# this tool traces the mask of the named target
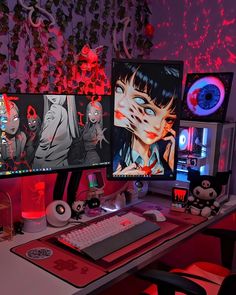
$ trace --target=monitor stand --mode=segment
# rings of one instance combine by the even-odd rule
[[[82,170],[77,171],[71,172],[68,185],[67,188],[67,203],[68,203],[71,208],[73,203],[76,199],[76,195],[79,184],[82,174]],[[63,198],[64,193],[69,173],[67,172],[58,172],[54,188],[53,197],[54,200],[62,200]]]
[[[70,178],[67,189],[67,203],[68,203],[71,208],[73,203],[76,199],[76,195],[81,178],[82,174],[82,170],[78,171],[72,172]]]
[[[66,184],[68,177],[68,171],[64,171],[62,172],[58,172],[57,175],[56,181],[54,187],[53,196],[53,200],[62,200],[63,198],[64,193]]]

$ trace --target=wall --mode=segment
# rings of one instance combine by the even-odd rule
[[[162,0],[154,1],[149,1],[153,11],[150,21],[155,26],[155,32],[152,41],[154,45],[151,54],[151,58],[156,59],[179,59],[184,61],[184,75],[183,86],[184,88],[185,78],[187,73],[202,72],[235,72],[236,66],[236,8],[230,0],[219,0],[215,1],[201,0],[196,1],[186,0]],[[227,120],[236,122],[236,115],[235,111],[236,105],[236,76],[234,76],[227,113]],[[231,184],[231,193],[236,193],[236,157],[233,158],[233,172]]]
[[[127,13],[131,18],[132,22],[128,29],[129,49],[134,57],[142,56],[146,58],[157,59],[180,59],[185,61],[185,75],[189,72],[230,71],[234,71],[236,62],[236,9],[231,0],[220,0],[214,1],[200,0],[196,1],[182,0],[150,0],[146,2],[152,12],[149,22],[154,26],[154,35],[151,40],[142,35],[143,30],[139,31],[139,25],[148,21],[144,6],[140,8],[140,1],[120,1],[115,3],[115,11],[108,15],[107,20],[109,27],[113,25],[112,15],[119,20],[126,15],[121,11],[122,5],[131,5]],[[63,37],[83,32],[91,26],[91,12],[85,11],[75,18],[73,10],[74,1],[68,2],[67,8],[63,8],[67,14],[67,18],[61,20],[56,6],[52,6],[52,13],[57,16],[58,24],[54,29],[50,29],[50,37],[44,31],[40,31],[40,38],[37,38],[37,30],[27,25],[26,11],[16,10],[16,1],[1,1],[1,9],[0,16],[2,21],[7,17],[8,22],[0,22],[8,25],[2,25],[0,35],[0,49],[2,54],[0,64],[1,68],[0,85],[2,90],[5,86],[12,91],[18,89],[24,91],[31,88],[45,90],[52,89],[63,76],[67,76],[66,67],[69,68],[71,64],[70,58],[74,58],[83,45],[76,43],[76,39],[72,42],[76,50],[71,54],[70,41],[63,45]],[[105,45],[108,52],[106,56],[106,67],[102,70],[109,79],[111,58],[117,56],[111,41],[111,30],[105,37],[100,33],[98,40],[92,44],[93,49],[99,45]],[[1,188],[10,192],[13,196],[14,211],[19,212],[20,202],[20,179],[11,179],[9,180],[1,180]],[[235,107],[236,83],[234,79],[228,110],[227,119],[236,121]],[[42,67],[47,67],[53,78],[46,84],[42,73],[37,76],[35,71],[37,62],[44,63]],[[51,200],[55,175],[51,175],[46,178],[49,199]],[[105,12],[105,8],[111,1],[89,1],[99,5],[97,9],[100,14]],[[231,192],[236,194],[236,158],[234,161],[233,178]],[[137,47],[134,39],[130,39],[130,35],[139,38],[143,36],[147,42]],[[64,59],[65,55],[69,58],[65,60],[65,67],[59,62],[57,68],[53,67],[56,62]],[[21,42],[18,48],[14,42],[16,37],[20,33]],[[10,13],[4,10],[4,2],[9,5]],[[62,86],[68,88],[68,80],[63,80]],[[122,44],[122,29],[117,37]],[[18,23],[13,17],[16,12],[20,20]],[[39,1],[42,7],[50,1]],[[154,44],[148,57],[150,42]],[[30,63],[30,59],[33,55],[35,63]],[[47,57],[50,52],[48,61],[42,58]],[[120,185],[116,182],[114,189]],[[83,25],[83,31],[78,25]],[[16,58],[21,53],[21,59]],[[22,18],[25,22],[21,24]],[[8,48],[8,41],[11,46]],[[147,50],[143,48],[147,45]],[[35,44],[37,40],[41,41]]]
[[[151,53],[151,57],[155,59],[179,59],[184,60],[184,73],[199,72],[235,71],[236,67],[236,6],[229,0],[219,0],[215,1],[201,0],[196,1],[186,0],[161,0],[155,1],[151,1],[153,14],[150,20],[155,27],[155,31],[153,39],[154,46]],[[192,238],[176,248],[170,253],[161,258],[162,262],[171,267],[183,267],[197,260],[203,260],[216,263],[220,263],[220,247],[218,239],[197,234]],[[228,108],[227,115],[228,120],[236,121],[236,115],[235,111],[236,105],[236,75],[233,82]],[[231,193],[236,193],[236,157],[233,158],[233,172],[231,184]],[[210,244],[210,247],[205,246]]]
[[[2,0],[0,6],[0,19],[1,23],[0,32],[0,47],[1,51],[0,62],[0,91],[17,92],[37,92],[48,91],[52,92],[83,93],[94,92],[102,94],[110,92],[109,83],[112,57],[123,57],[132,52],[133,56],[143,57],[148,55],[151,43],[144,30],[149,18],[150,12],[147,1],[129,1],[121,0],[117,1],[103,0],[60,1],[56,0],[22,0],[16,1]],[[82,50],[85,44],[89,44],[94,53],[98,55],[99,59],[91,58],[86,49]],[[122,42],[123,32],[127,38],[125,48]],[[82,60],[86,62],[82,68]],[[126,19],[131,20],[128,24]]]
[[[128,36],[126,50],[140,56],[148,55],[150,44],[144,33],[144,28],[150,13],[147,2],[137,2],[122,0],[118,1],[102,0],[71,1],[43,0],[14,0],[0,0],[0,92],[23,92],[34,92],[38,93],[47,92],[59,93],[63,92],[72,93],[83,93],[110,94],[110,79],[111,57],[124,57],[124,46],[122,46],[122,34],[125,29]],[[13,211],[15,220],[20,218],[21,197],[22,185],[32,180],[28,177],[24,177],[24,181],[20,178],[15,178],[0,181],[1,189],[10,193],[13,201]],[[56,174],[44,176],[46,185],[46,206],[52,199]],[[105,195],[109,195],[123,186],[123,182],[110,182],[105,179]],[[82,177],[79,192],[87,189],[86,170]],[[126,27],[125,17],[130,17],[130,25]],[[104,180],[106,173],[103,169]],[[86,44],[91,48],[87,50]]]

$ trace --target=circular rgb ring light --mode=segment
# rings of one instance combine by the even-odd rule
[[[223,83],[217,78],[212,76],[201,78],[194,82],[190,88],[187,95],[187,104],[190,111],[194,114],[200,116],[207,116],[217,111],[223,103],[225,95],[225,91]]]
[[[184,150],[187,148],[188,142],[188,138],[189,134],[187,129],[183,129],[180,133],[179,138],[179,149],[183,151]]]

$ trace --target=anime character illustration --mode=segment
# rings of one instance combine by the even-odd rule
[[[29,165],[31,165],[33,161],[35,154],[37,148],[39,144],[41,133],[41,127],[42,123],[40,118],[37,114],[35,109],[33,106],[29,105],[27,109],[27,121],[28,127],[27,131],[28,133],[27,140],[25,148],[26,154],[26,159]]]
[[[1,148],[1,152],[2,170],[14,170],[21,169],[24,165],[24,150],[26,142],[26,136],[24,132],[20,130],[20,124],[19,111],[18,107],[15,102],[11,101],[14,99],[17,100],[17,97],[8,97],[5,95],[3,95],[3,99],[4,103],[0,105],[1,113],[1,125],[0,123],[1,131],[1,140],[0,144]]]
[[[77,137],[78,135],[77,117],[74,96],[72,95],[57,95],[44,95],[44,117],[41,134],[40,138],[39,145],[35,153],[35,157],[33,163],[33,168],[52,167],[62,167],[67,165],[68,163],[67,159],[69,150],[73,139]]]
[[[68,154],[68,161],[69,165],[84,166],[99,165],[97,164],[106,163],[110,160],[109,148],[109,126],[107,120],[109,118],[110,102],[110,96],[92,95],[80,95],[77,101],[77,106],[79,137],[74,139],[71,146],[70,150]]]
[[[76,146],[80,145],[78,148],[76,147],[77,153],[78,155],[77,160],[81,164],[88,166],[100,163],[101,161],[100,157],[98,153],[97,148],[102,149],[102,142],[104,141],[107,143],[109,143],[104,134],[107,128],[103,128],[103,108],[101,103],[97,100],[93,100],[88,103],[86,108],[85,123],[81,130],[81,134]],[[81,151],[81,145],[83,146],[83,151]]]
[[[176,144],[175,141],[176,135],[175,122],[177,119],[177,106],[179,81],[180,81],[178,69],[167,65],[160,65],[156,66],[149,63],[136,63],[122,62],[114,65],[114,72],[113,76],[114,80],[114,124],[115,126],[113,136],[113,176],[125,175],[126,176],[139,176],[162,175],[167,173],[171,174],[174,169],[174,164]]]
[[[107,128],[103,128],[103,110],[102,105],[98,100],[94,100],[94,101],[89,102],[86,109],[86,122],[81,134],[83,141],[84,145],[85,155],[83,161],[83,165],[87,166],[92,165],[96,163],[100,163],[100,158],[98,153],[96,149],[98,143],[101,150],[102,146],[102,142],[104,141],[107,143],[109,143],[104,134]]]

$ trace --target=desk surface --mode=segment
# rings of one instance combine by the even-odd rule
[[[81,294],[87,294],[112,281],[127,273],[141,268],[152,262],[172,248],[177,243],[183,242],[188,237],[210,225],[222,219],[223,217],[236,210],[236,196],[231,196],[231,200],[229,202],[225,203],[220,212],[217,216],[213,217],[202,223],[191,228],[178,236],[174,237],[157,247],[145,253],[133,260],[109,273],[101,278],[81,289],[76,288],[53,275],[38,267],[24,259],[10,252],[11,248],[29,241],[37,239],[46,235],[52,234],[59,230],[54,228],[48,227],[46,230],[39,233],[26,233],[23,235],[14,236],[12,241],[5,241],[0,243],[0,293],[8,295],[18,294],[23,295],[33,295],[52,294],[62,295]],[[160,202],[159,198],[153,197],[146,197],[144,201]]]

